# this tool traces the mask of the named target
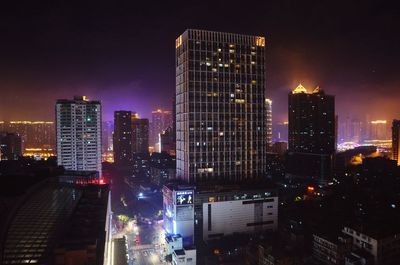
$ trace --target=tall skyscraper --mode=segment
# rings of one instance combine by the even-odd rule
[[[155,146],[159,144],[159,135],[165,130],[172,125],[173,121],[172,119],[172,115],[171,111],[170,111],[159,109],[152,111],[151,117],[150,130],[150,145],[154,146],[156,150],[158,150]]]
[[[114,162],[118,165],[128,165],[132,160],[132,130],[131,115],[132,115],[131,111],[126,111],[120,110],[122,111],[114,111],[114,123],[113,144]]]
[[[392,125],[392,159],[397,161],[397,164],[400,165],[400,159],[399,155],[400,147],[400,120],[393,120]]]
[[[271,151],[272,145],[272,100],[267,98],[265,99],[266,115],[266,139],[267,151]]]
[[[149,151],[149,120],[140,118],[139,117],[138,115],[132,115],[131,120],[132,128],[131,126],[132,134],[132,153],[135,154],[147,154]]]
[[[318,87],[309,93],[301,84],[289,94],[289,153],[291,156],[290,170],[294,170],[294,174],[306,175],[315,177],[320,180],[324,180],[330,176],[332,162],[332,158],[336,149],[336,137],[334,96],[327,95]],[[303,166],[307,163],[307,167]]]
[[[265,124],[265,37],[188,29],[176,39],[176,99],[177,153],[177,177],[191,183],[213,180],[232,182],[262,178],[265,172],[266,137]]]
[[[58,165],[64,166],[64,168],[68,170],[91,171],[96,171],[101,172],[101,124],[102,118],[100,101],[88,101],[85,96],[77,96],[70,100],[63,99],[57,100],[56,107],[56,122],[57,156]]]

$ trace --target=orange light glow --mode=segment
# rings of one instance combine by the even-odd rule
[[[385,120],[375,120],[370,122],[372,123],[370,124],[385,124],[388,122]]]
[[[308,186],[307,189],[308,192],[312,192],[316,189],[314,187],[310,186]]]
[[[180,47],[182,44],[182,35],[180,35],[176,40],[176,48]]]
[[[256,46],[264,47],[265,45],[265,39],[266,38],[257,36],[256,39]]]

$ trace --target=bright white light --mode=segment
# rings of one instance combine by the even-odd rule
[[[177,232],[177,227],[176,222],[177,221],[173,220],[173,233],[176,234]]]

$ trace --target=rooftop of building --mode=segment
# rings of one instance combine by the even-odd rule
[[[182,250],[175,250],[174,253],[178,256],[184,256],[185,254],[185,250],[181,249]]]
[[[57,182],[56,179],[46,179],[28,191],[8,216],[7,222],[1,235],[3,244],[0,248],[1,258],[2,264],[36,263],[45,263],[51,259],[55,248],[70,249],[79,249],[88,245],[95,245],[99,243],[104,235],[104,231],[108,196],[108,186],[104,185],[77,186],[65,185]]]
[[[90,100],[85,96],[74,96],[74,98],[72,99],[59,99],[57,100],[57,104],[66,103],[78,103],[95,104],[100,104],[102,103],[98,100]]]
[[[323,90],[318,86],[316,86],[313,90],[309,90],[306,88],[300,83],[296,88],[291,91],[291,94],[325,94]]]
[[[374,239],[378,240],[390,237],[400,236],[400,228],[398,225],[398,219],[396,218],[390,219],[385,217],[385,220],[375,220],[367,222],[359,222],[344,226],[353,230],[357,233],[363,234],[368,236]]]
[[[321,230],[313,234],[316,236],[324,239],[330,242],[330,243],[339,244],[343,242],[343,240],[350,239],[351,237],[345,234],[340,231],[332,230],[328,228],[327,229]]]
[[[183,237],[179,234],[168,234],[167,236],[166,234],[166,238],[165,236],[167,242],[173,242]]]
[[[183,190],[194,189],[197,193],[220,192],[248,191],[249,190],[253,191],[257,190],[274,189],[276,188],[276,184],[268,180],[243,182],[234,184],[225,182],[213,181],[201,183],[197,183],[192,185],[180,180],[174,180],[164,185],[171,190]]]
[[[178,256],[184,256],[188,250],[189,251],[195,250],[195,247],[185,247],[184,249],[176,250],[173,252]]]

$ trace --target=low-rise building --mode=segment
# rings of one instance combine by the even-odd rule
[[[172,255],[172,264],[175,265],[196,265],[196,249],[188,248],[184,248],[186,249],[176,250],[174,251]]]
[[[380,225],[373,225],[345,226],[342,231],[346,234],[350,236],[352,240],[353,247],[357,249],[361,249],[372,255],[374,260],[374,265],[389,265],[400,264],[400,232],[397,226],[386,224],[381,223]]]
[[[258,249],[258,265],[291,265],[295,264],[295,260],[294,256],[288,253],[284,248],[280,247],[274,247],[270,245],[259,244]]]
[[[261,186],[231,185],[210,185],[206,186],[197,186],[194,198],[195,210],[195,225],[196,237],[200,240],[207,241],[235,234],[257,234],[263,232],[276,230],[278,223],[278,198],[276,190],[271,187],[260,185]]]
[[[334,234],[332,235],[320,233],[321,234],[313,234],[313,243],[312,247],[313,257],[319,264],[325,264],[329,265],[344,264],[345,260],[345,256],[350,253],[352,245],[352,240],[350,236],[344,235],[340,235]]]

